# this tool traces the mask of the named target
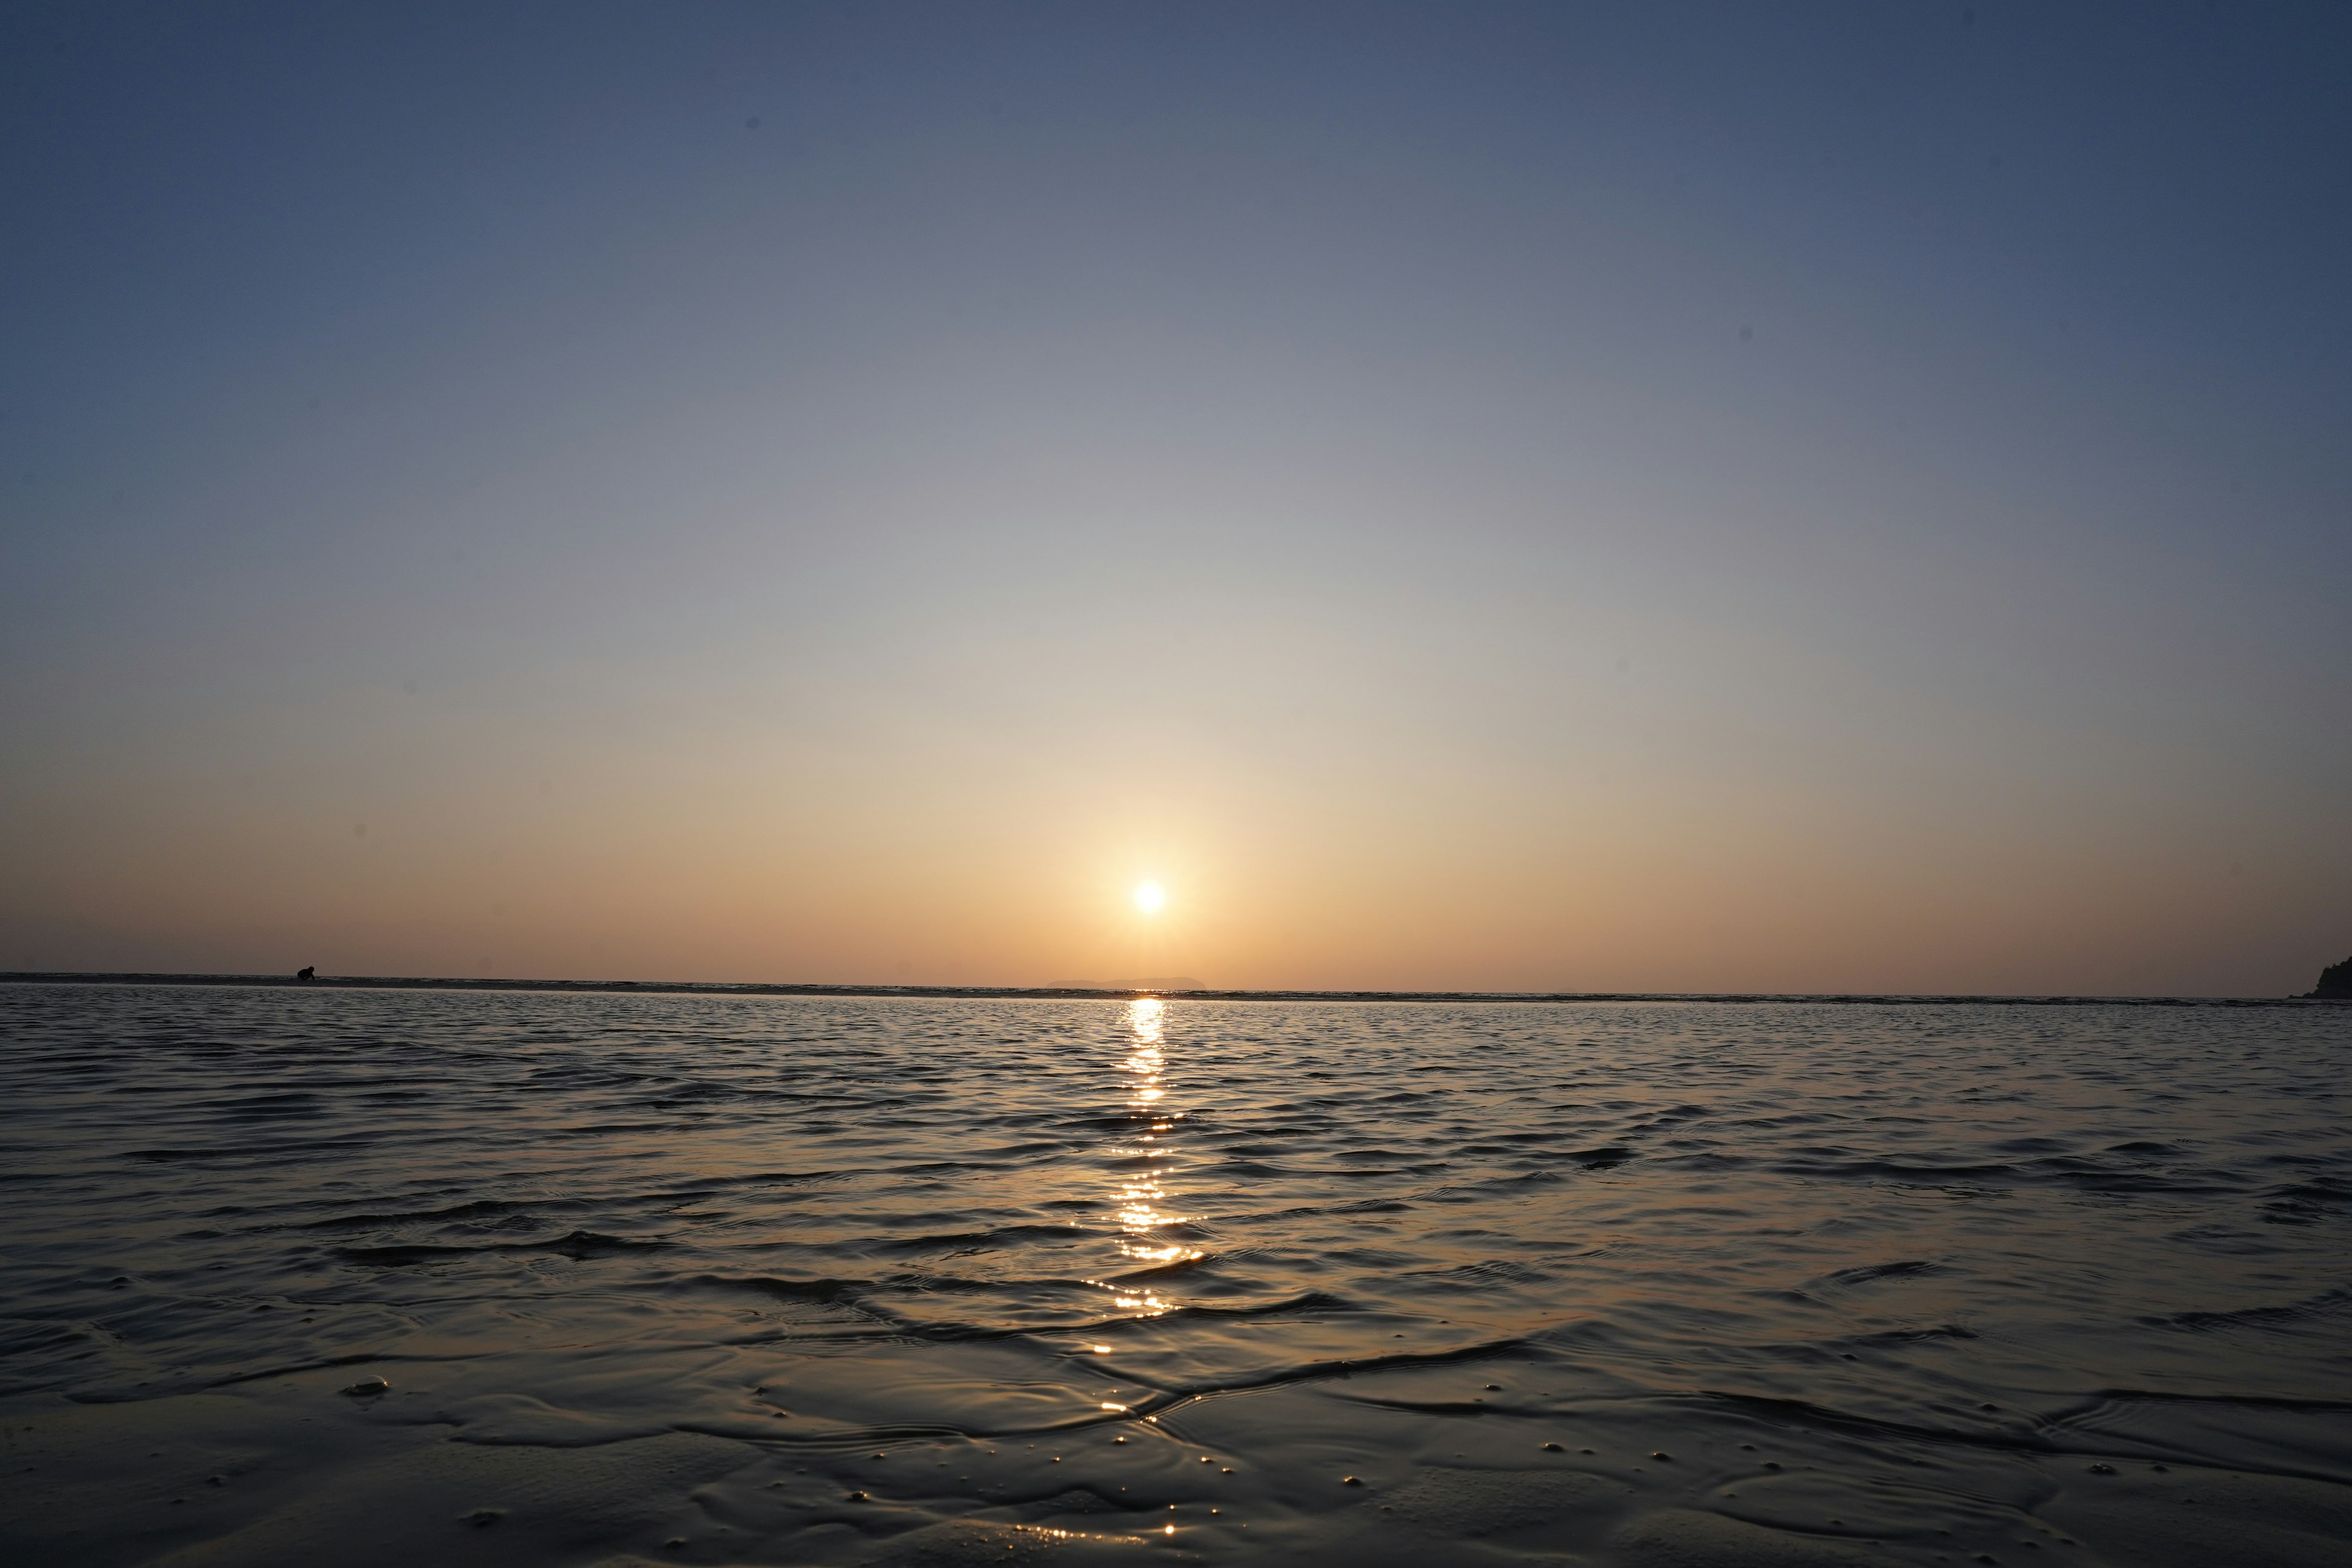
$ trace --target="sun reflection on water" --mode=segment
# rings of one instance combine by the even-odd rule
[[[1157,998],[1139,998],[1129,1005],[1129,1052],[1119,1067],[1127,1076],[1128,1107],[1133,1125],[1140,1130],[1134,1143],[1112,1149],[1113,1155],[1142,1159],[1142,1168],[1127,1175],[1115,1191],[1114,1204],[1119,1229],[1118,1247],[1121,1256],[1151,1268],[1202,1257],[1201,1250],[1168,1241],[1161,1234],[1165,1227],[1181,1223],[1185,1216],[1168,1211],[1166,1179],[1174,1152],[1162,1142],[1182,1116],[1163,1110],[1165,1059],[1164,1004]],[[1175,1304],[1151,1288],[1129,1281],[1100,1281],[1113,1291],[1116,1307],[1142,1317],[1170,1311]]]

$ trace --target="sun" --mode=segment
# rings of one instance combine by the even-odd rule
[[[1139,885],[1134,890],[1132,897],[1138,910],[1147,915],[1158,913],[1167,900],[1164,889],[1156,882],[1148,881]]]

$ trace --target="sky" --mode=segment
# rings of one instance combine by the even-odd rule
[[[0,968],[1023,985],[1182,973],[1222,987],[2284,994],[2352,949],[2352,11],[2337,5],[9,5],[0,36]]]

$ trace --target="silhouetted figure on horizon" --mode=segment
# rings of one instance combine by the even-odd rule
[[[297,979],[302,981],[310,981],[315,979],[315,966],[304,966],[298,973]]]

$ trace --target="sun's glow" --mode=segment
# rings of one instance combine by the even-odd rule
[[[1146,881],[1134,889],[1133,899],[1138,910],[1146,914],[1157,913],[1166,902],[1166,892],[1158,883]]]

